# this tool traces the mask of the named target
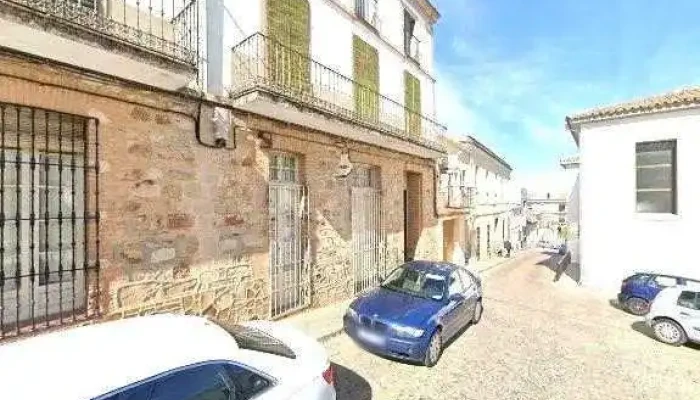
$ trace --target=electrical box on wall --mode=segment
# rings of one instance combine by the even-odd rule
[[[231,110],[220,107],[214,107],[212,117],[212,134],[215,146],[223,148],[235,148],[234,126],[232,124]]]

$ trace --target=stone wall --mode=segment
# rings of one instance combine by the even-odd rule
[[[264,132],[270,149],[260,149],[262,162],[260,169],[266,168],[265,154],[280,152],[295,154],[302,160],[302,182],[308,187],[310,199],[310,223],[312,266],[312,301],[315,306],[327,304],[353,295],[352,272],[350,258],[352,233],[350,212],[351,190],[348,179],[334,177],[342,153],[347,151],[351,162],[378,167],[381,179],[383,228],[387,237],[387,249],[389,264],[396,265],[403,259],[403,191],[406,186],[406,172],[413,172],[420,175],[423,183],[421,193],[422,230],[417,245],[416,258],[427,259],[440,259],[442,255],[442,228],[434,214],[433,199],[434,187],[432,162],[418,158],[358,143],[341,142],[328,135],[303,129],[284,123],[261,118],[246,118],[249,128]]]
[[[217,318],[235,321],[269,317],[268,160],[272,152],[290,152],[301,156],[303,181],[308,187],[310,198],[310,226],[312,277],[312,306],[323,305],[352,296],[352,273],[349,260],[350,226],[350,189],[346,180],[333,177],[341,151],[348,151],[352,162],[377,166],[381,170],[382,214],[390,257],[397,264],[403,256],[403,194],[406,170],[422,175],[422,228],[417,251],[418,258],[440,259],[442,231],[433,211],[434,183],[430,161],[356,143],[339,143],[328,135],[244,114],[236,115],[236,122],[251,129],[238,131],[237,149],[210,149],[199,144],[195,138],[194,119],[198,109],[197,104],[187,100],[122,86],[115,83],[77,75],[65,70],[0,55],[0,101],[94,117],[99,120],[100,181],[100,292],[98,301],[103,316],[112,318],[166,311],[211,315]]]

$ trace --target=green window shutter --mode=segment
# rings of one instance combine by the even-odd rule
[[[307,92],[311,90],[310,83],[310,8],[308,0],[266,0],[267,8],[267,35],[271,40],[265,42],[268,65],[268,77],[269,81],[284,90]]]
[[[354,91],[355,110],[359,118],[374,123],[378,122],[379,112],[379,62],[378,51],[373,47],[356,36],[353,36],[353,74],[355,82]]]
[[[406,131],[411,135],[416,136],[420,136],[421,132],[421,109],[421,92],[420,81],[406,70],[404,74],[405,94],[406,120]]]

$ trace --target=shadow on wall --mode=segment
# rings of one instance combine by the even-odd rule
[[[341,365],[333,363],[335,373],[337,400],[368,400],[372,399],[372,389],[369,383],[364,378],[353,371]]]

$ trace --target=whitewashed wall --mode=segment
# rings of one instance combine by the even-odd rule
[[[378,0],[378,9],[380,22],[378,32],[371,29],[354,16],[354,0],[309,0],[311,15],[311,58],[351,78],[353,57],[352,48],[352,36],[356,35],[377,49],[379,54],[380,69],[380,93],[404,105],[404,71],[408,71],[421,81],[422,114],[435,119],[435,108],[433,70],[433,37],[429,22],[406,1],[398,0]],[[209,64],[210,76],[217,74],[220,68],[224,87],[231,85],[231,48],[249,35],[264,30],[264,0],[237,0],[219,0],[223,5],[223,13],[208,13],[209,23],[216,24],[219,19],[223,25],[220,30],[223,40],[218,40],[210,35],[207,58],[214,61],[214,65]],[[419,66],[403,53],[403,11],[405,6],[417,18],[416,27],[416,35],[421,42],[421,61]],[[221,49],[219,55],[212,53],[212,48]],[[218,65],[217,59],[221,59],[221,66]]]
[[[580,135],[580,153],[581,157],[580,176],[580,254],[583,284],[616,290],[625,276],[638,270],[646,270],[700,277],[700,268],[695,255],[698,242],[696,233],[700,222],[700,186],[696,176],[700,168],[700,134],[700,113],[696,110],[653,115],[584,126]],[[636,213],[636,201],[635,142],[677,139],[677,173],[678,215],[660,215]]]

